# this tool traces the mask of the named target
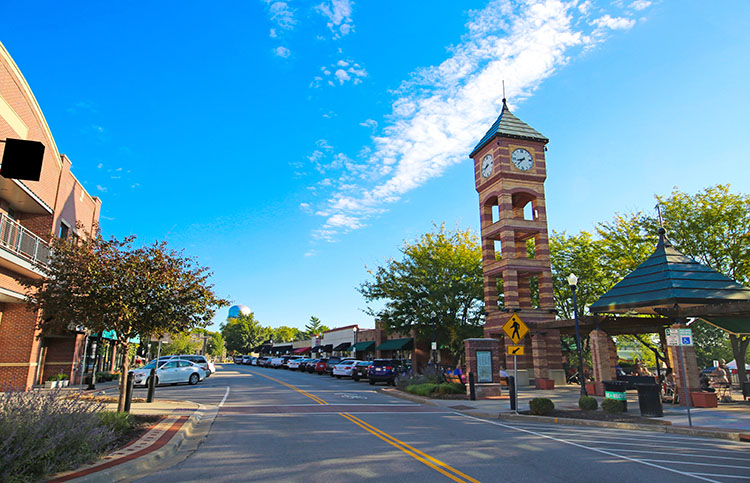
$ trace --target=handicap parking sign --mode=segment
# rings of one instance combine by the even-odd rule
[[[692,338],[691,336],[685,336],[681,337],[681,345],[684,346],[691,346],[693,345]]]

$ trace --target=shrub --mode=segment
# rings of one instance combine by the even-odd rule
[[[69,469],[77,465],[91,460],[108,449],[115,440],[115,434],[111,429],[101,425],[97,413],[101,408],[101,404],[78,396],[63,397],[61,391],[29,391],[25,392],[9,391],[0,394],[0,480],[4,482],[38,481],[48,474]]]
[[[433,383],[424,383],[422,384],[413,384],[406,387],[406,392],[421,396],[428,397],[438,389],[438,385]]]
[[[622,401],[613,399],[606,399],[601,404],[602,408],[605,412],[612,413],[617,413],[624,412],[625,407]]]
[[[464,385],[460,383],[442,383],[437,386],[437,390],[439,394],[465,394],[466,391]]]
[[[590,411],[598,409],[598,404],[597,400],[593,397],[589,396],[581,396],[579,399],[579,408],[585,411]]]
[[[102,411],[97,414],[100,424],[105,427],[110,429],[118,435],[118,436],[128,432],[132,429],[135,424],[135,419],[133,415],[129,413],[112,411]]]
[[[554,409],[554,404],[551,399],[545,398],[533,398],[529,403],[530,410],[531,414],[538,415],[545,415],[551,413]]]

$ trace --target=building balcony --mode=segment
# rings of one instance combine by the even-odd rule
[[[4,214],[0,213],[0,266],[33,278],[41,277],[41,272],[37,264],[46,265],[50,252],[50,247],[44,240]]]

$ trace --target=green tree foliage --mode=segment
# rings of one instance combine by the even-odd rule
[[[279,327],[269,329],[272,333],[272,340],[275,342],[289,342],[301,339],[301,335],[303,334],[299,329],[286,326],[279,326]]]
[[[306,326],[303,334],[303,338],[310,338],[316,335],[319,335],[326,331],[330,330],[330,328],[323,324],[320,319],[314,316],[310,316],[310,320]]]
[[[201,339],[197,339],[189,332],[183,332],[170,336],[170,342],[162,345],[161,352],[162,355],[193,354],[199,353],[202,349],[203,343]]]
[[[194,260],[168,248],[165,241],[139,247],[134,247],[135,237],[104,239],[97,230],[90,238],[53,239],[50,258],[47,264],[38,266],[44,274],[43,278],[26,280],[28,306],[33,310],[42,310],[39,328],[48,333],[67,332],[69,325],[82,325],[95,332],[114,330],[117,336],[116,344],[121,353],[129,354],[130,340],[138,336],[145,337],[166,332],[178,333],[193,327],[204,326],[209,323],[217,308],[228,304],[227,300],[217,297],[209,283],[210,272]],[[122,378],[118,410],[123,411],[126,378]],[[130,364],[130,358],[125,356],[119,370],[126,375]]]
[[[225,323],[221,325],[221,330],[227,350],[231,352],[240,353],[249,353],[251,349],[271,339],[272,334],[270,329],[261,325],[255,318],[253,313],[246,315],[241,315],[235,318],[230,319]]]
[[[206,350],[208,354],[215,358],[219,358],[224,356],[225,350],[225,343],[223,335],[219,332],[210,332],[211,338],[207,342]]]
[[[482,335],[483,281],[481,251],[477,237],[467,230],[448,231],[441,225],[434,232],[423,235],[414,243],[405,243],[400,250],[403,256],[401,260],[390,260],[374,270],[367,270],[374,279],[362,283],[358,289],[367,302],[384,302],[384,307],[378,310],[368,307],[367,313],[381,320],[387,330],[407,334],[414,330],[420,338],[431,339],[434,319],[438,343],[450,350],[454,356],[459,357],[463,354],[463,339]]]

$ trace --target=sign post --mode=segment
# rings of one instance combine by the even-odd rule
[[[515,312],[508,321],[503,326],[503,330],[510,339],[516,344],[517,344],[528,334],[529,330],[526,325]],[[514,377],[513,386],[514,394],[513,398],[517,398],[518,393],[517,384],[518,377],[517,374],[517,355],[524,355],[524,345],[515,345],[507,348],[509,355],[513,355],[514,365]],[[518,414],[517,403],[513,405],[516,412]]]
[[[665,333],[667,340],[667,346],[677,346],[681,363],[681,371],[684,390],[684,394],[687,411],[689,426],[692,427],[692,422],[690,408],[690,402],[687,378],[686,379],[685,361],[682,346],[693,346],[692,330],[688,328],[686,329],[665,329]]]

